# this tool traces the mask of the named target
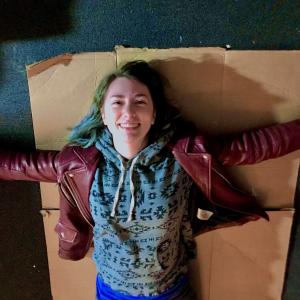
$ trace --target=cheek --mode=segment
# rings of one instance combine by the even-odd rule
[[[101,109],[101,114],[103,119],[107,119],[111,118],[111,111],[104,103],[104,105]]]
[[[103,116],[104,114],[104,118],[103,120],[105,125],[109,127],[114,127],[117,122],[118,124],[118,121],[120,117],[120,113],[113,111],[109,110],[105,110]]]
[[[152,124],[154,122],[156,115],[154,108],[153,110],[152,108],[151,113],[148,113],[148,118],[151,122]]]

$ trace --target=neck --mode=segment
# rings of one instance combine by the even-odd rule
[[[126,143],[114,140],[113,139],[114,146],[117,152],[127,159],[131,159],[136,156],[136,154],[146,147],[147,143],[147,140],[142,141],[138,141],[134,143]]]

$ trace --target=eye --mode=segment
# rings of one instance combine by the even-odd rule
[[[143,104],[147,104],[147,99],[142,97],[143,98],[137,98],[135,102],[138,104],[143,105]]]
[[[114,106],[118,106],[122,104],[122,101],[121,100],[117,98],[113,98],[112,100],[111,98],[111,105]]]

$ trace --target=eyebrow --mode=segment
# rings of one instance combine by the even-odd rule
[[[124,98],[124,95],[120,94],[114,94],[109,97],[111,98],[115,97],[118,98]],[[135,97],[141,97],[142,96],[147,98],[149,97],[145,94],[141,93],[137,94],[136,93]]]

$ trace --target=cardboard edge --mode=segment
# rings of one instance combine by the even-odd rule
[[[41,73],[54,65],[61,64],[65,65],[65,66],[69,65],[72,60],[74,54],[70,53],[65,53],[63,54],[49,58],[43,60],[29,65],[26,65],[27,77],[30,78]]]

